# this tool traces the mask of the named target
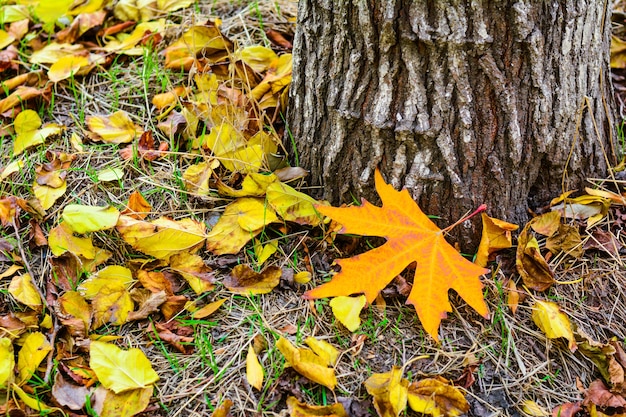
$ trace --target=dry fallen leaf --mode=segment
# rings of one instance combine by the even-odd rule
[[[445,240],[444,233],[422,212],[406,190],[398,193],[391,185],[385,184],[380,173],[376,171],[375,178],[376,188],[383,202],[383,207],[376,207],[366,201],[359,207],[340,208],[316,206],[318,211],[343,225],[342,233],[384,237],[388,240],[384,245],[352,258],[337,260],[342,269],[331,281],[305,293],[306,298],[319,298],[363,293],[369,303],[373,302],[380,291],[395,277],[412,262],[417,262],[413,287],[407,301],[414,306],[425,330],[438,342],[438,328],[442,318],[452,310],[447,293],[451,287],[475,310],[486,318],[488,314],[488,308],[483,298],[481,276],[489,271],[465,259]]]
[[[414,382],[408,387],[408,402],[410,407],[415,411],[437,417],[441,416],[446,417],[454,417],[459,416],[468,412],[470,407],[465,397],[459,389],[449,384],[449,381],[442,378],[429,378]]]
[[[56,124],[48,124],[40,129],[42,123],[38,114],[32,110],[24,110],[15,118],[14,125],[16,136],[13,149],[13,156],[21,154],[24,150],[36,145],[44,143],[48,136],[60,134],[63,131],[64,127]]]
[[[540,252],[538,243],[535,237],[531,235],[529,229],[534,221],[530,221],[523,229],[518,238],[518,244],[516,256],[516,263],[517,269],[523,281],[526,286],[537,291],[545,291],[555,282],[554,273]]]
[[[512,247],[512,236],[511,232],[517,230],[520,226],[487,216],[485,213],[482,213],[482,219],[483,229],[481,239],[476,256],[475,263],[480,266],[485,267],[489,261],[489,257],[494,253],[500,250]]]
[[[260,392],[263,386],[264,372],[262,367],[254,350],[252,345],[250,345],[248,351],[246,358],[246,378],[249,384]]]
[[[341,403],[336,403],[331,405],[319,406],[311,405],[298,401],[296,397],[290,396],[287,400],[287,405],[290,417],[349,417]]]
[[[25,337],[23,344],[18,354],[17,369],[18,375],[18,385],[22,385],[32,377],[42,361],[46,358],[48,354],[52,351],[52,347],[45,335],[40,332],[32,332]]]
[[[120,110],[108,116],[87,116],[86,121],[90,131],[94,133],[91,138],[94,140],[100,140],[109,143],[119,144],[131,142],[134,139],[142,134],[142,129],[134,124],[126,112]]]
[[[361,323],[360,316],[361,311],[367,302],[366,297],[362,295],[355,297],[340,296],[332,298],[329,304],[331,306],[333,314],[349,331],[353,332],[357,330]]]
[[[367,392],[374,397],[374,405],[379,417],[398,417],[405,409],[407,404],[408,394],[408,381],[402,377],[402,368],[394,366],[391,371],[384,373],[377,373],[373,374],[364,382]]]
[[[99,417],[131,417],[145,410],[149,404],[153,391],[151,386],[144,388],[133,389],[118,393],[112,391],[101,386],[99,386],[94,394],[95,400],[92,408],[97,412]]]
[[[13,381],[14,375],[15,358],[14,353],[12,342],[9,338],[4,337],[0,337],[0,389],[4,389]]]
[[[270,292],[279,284],[282,271],[279,267],[273,266],[266,267],[259,273],[255,272],[250,266],[243,264],[234,267],[229,275],[223,281],[223,285],[231,291],[240,294],[266,294]]]
[[[536,325],[545,333],[547,337],[551,339],[563,337],[567,339],[569,349],[573,352],[577,350],[577,345],[570,324],[569,320],[565,314],[561,312],[558,305],[552,302],[537,300],[532,308],[532,318]]]
[[[18,275],[13,277],[9,285],[8,292],[18,301],[36,311],[41,311],[43,303],[38,291],[29,274]]]
[[[121,392],[142,388],[150,387],[153,383],[159,380],[157,373],[153,370],[150,362],[142,351],[137,348],[131,348],[125,351],[113,344],[96,341],[92,341],[90,345],[90,359],[89,364],[104,387],[110,389],[117,394]]]
[[[309,349],[297,348],[290,343],[287,339],[280,337],[276,344],[276,348],[283,354],[289,366],[293,367],[296,371],[310,380],[325,386],[331,390],[335,389],[337,382],[334,369],[328,368],[327,362],[322,358]]]

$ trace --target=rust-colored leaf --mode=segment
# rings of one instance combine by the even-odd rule
[[[473,308],[484,317],[488,317],[488,308],[483,298],[479,276],[489,271],[463,258],[445,239],[444,233],[422,212],[406,190],[398,192],[391,185],[385,184],[380,173],[376,171],[375,177],[376,189],[383,203],[383,207],[376,207],[366,201],[359,207],[338,208],[316,205],[318,211],[343,225],[342,233],[384,237],[388,240],[384,245],[358,256],[336,261],[343,269],[329,282],[305,293],[306,298],[320,298],[363,293],[369,303],[373,302],[380,291],[397,275],[412,262],[417,262],[413,287],[407,301],[414,306],[425,330],[438,342],[437,330],[441,321],[452,309],[448,297],[448,290],[452,288]]]
[[[524,227],[518,238],[518,245],[516,257],[516,263],[517,269],[523,281],[526,286],[537,291],[545,291],[555,282],[554,273],[540,252],[537,240],[531,234],[529,230],[533,222],[532,221]]]

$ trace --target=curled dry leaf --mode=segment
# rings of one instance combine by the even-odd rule
[[[557,254],[561,252],[564,252],[568,255],[576,259],[581,257],[584,251],[581,238],[578,227],[572,226],[565,224],[559,224],[558,232],[549,237],[546,241],[546,249],[550,250],[553,254]]]
[[[158,311],[160,306],[167,300],[166,292],[162,290],[162,291],[154,293],[149,291],[150,290],[142,289],[147,292],[147,294],[143,293],[138,289],[135,288],[130,291],[131,298],[139,305],[139,309],[136,311],[130,311],[127,317],[127,321],[139,320],[146,319],[151,314]]]
[[[316,354],[311,350],[302,348],[297,348],[281,336],[276,344],[276,348],[283,354],[286,360],[286,365],[293,367],[293,369],[310,380],[325,386],[333,391],[337,383],[334,369],[328,368],[327,361]]]
[[[384,373],[376,373],[372,375],[364,382],[367,392],[374,397],[374,405],[379,417],[397,417],[406,408],[408,396],[408,388],[409,384],[408,380],[402,378],[402,368],[394,366],[391,371]]]
[[[592,404],[602,408],[609,407],[626,407],[626,399],[620,394],[612,393],[602,381],[598,379],[590,383],[589,388],[585,390],[585,397],[583,403],[586,406]]]
[[[526,286],[537,291],[545,291],[555,282],[554,273],[540,252],[536,238],[530,234],[530,228],[533,222],[532,220],[523,229],[518,238],[518,244],[516,256],[516,263],[517,269],[523,281]]]
[[[512,231],[518,230],[519,226],[505,221],[487,216],[485,213],[481,213],[483,229],[480,243],[477,252],[475,262],[478,266],[486,267],[490,256],[495,252],[512,247]]]
[[[530,227],[536,232],[542,235],[549,237],[553,236],[559,229],[561,222],[561,214],[556,211],[552,211],[533,218],[530,223]]]
[[[577,348],[577,344],[574,337],[569,320],[565,314],[561,312],[559,307],[556,303],[545,301],[537,300],[532,308],[532,318],[535,323],[546,335],[550,339],[558,338],[562,337],[567,339],[569,348],[573,353]]]
[[[211,415],[211,417],[227,417],[231,416],[230,411],[231,406],[232,407],[233,403],[230,399],[226,399],[219,405]]]
[[[441,416],[448,417],[452,417],[459,416],[468,412],[470,407],[465,397],[459,389],[449,384],[449,381],[442,378],[429,378],[414,382],[408,387],[408,402],[410,407],[415,411],[437,417]]]
[[[224,286],[233,292],[240,294],[265,294],[270,292],[279,284],[282,271],[279,267],[273,266],[266,267],[259,273],[255,272],[250,266],[242,264],[234,267],[229,275],[223,282]]]
[[[331,405],[321,406],[311,405],[298,401],[296,397],[290,396],[287,400],[287,405],[290,417],[349,417],[341,403],[336,403]]]

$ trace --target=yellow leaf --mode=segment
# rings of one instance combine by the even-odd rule
[[[178,273],[188,282],[190,286],[198,295],[211,290],[215,287],[212,282],[213,278],[213,272],[204,262],[200,256],[191,254],[187,252],[183,252],[170,257],[170,265],[171,269]]]
[[[44,1],[38,2],[34,10],[34,14],[43,22],[43,28],[48,32],[53,32],[55,24],[57,20],[68,12],[74,0],[56,0],[52,2]]]
[[[252,346],[250,344],[246,358],[246,378],[249,384],[253,387],[260,391],[262,390],[263,384],[264,372],[262,367]]]
[[[500,250],[512,247],[512,236],[511,231],[517,230],[519,226],[514,224],[510,223],[494,218],[489,217],[484,213],[482,213],[482,219],[483,229],[480,243],[477,252],[475,263],[483,268],[487,265],[490,255]]]
[[[323,359],[327,366],[335,366],[339,357],[339,351],[333,346],[329,343],[323,340],[318,340],[310,336],[305,339],[305,343],[321,358]]]
[[[260,266],[264,264],[278,249],[278,241],[269,241],[266,245],[262,245],[260,242],[255,240],[254,249],[256,260],[257,265]]]
[[[210,160],[190,166],[183,174],[183,178],[189,191],[201,196],[208,196],[210,191],[209,180],[211,179],[214,169],[218,168],[220,164],[216,159],[210,159]]]
[[[80,234],[97,231],[105,230],[113,228],[117,223],[120,213],[115,207],[111,206],[102,207],[94,206],[87,206],[74,204],[70,204],[64,207],[62,215],[64,222],[68,224],[73,231]]]
[[[88,333],[91,322],[91,310],[83,297],[77,291],[67,291],[57,299],[63,314],[59,316],[61,321],[68,329],[72,335],[78,335],[85,337]]]
[[[228,299],[221,299],[208,304],[192,313],[192,317],[196,319],[201,319],[209,316],[219,309],[219,307]]]
[[[552,415],[547,410],[540,406],[535,402],[529,399],[522,401],[522,410],[524,413],[534,417],[546,417]]]
[[[40,411],[42,413],[47,413],[45,414],[51,413],[54,409],[42,402],[38,398],[34,398],[30,396],[16,384],[12,384],[11,388],[20,398],[27,406],[34,410]]]
[[[67,187],[65,180],[60,187],[55,188],[47,185],[40,185],[35,181],[33,184],[33,193],[35,197],[39,202],[44,210],[48,210],[49,208],[53,206],[56,201],[65,194]]]
[[[135,219],[129,216],[121,215],[116,228],[124,240],[137,250],[158,259],[167,259],[173,255],[183,252],[194,253],[204,241],[206,237],[206,231],[203,223],[188,218],[176,221],[163,217],[150,222]]]
[[[331,405],[321,406],[315,406],[300,402],[295,397],[291,396],[286,401],[290,417],[315,417],[319,416],[324,417],[349,417],[341,403],[336,403]]]
[[[24,161],[22,160],[16,160],[6,165],[0,174],[0,182],[4,180],[10,176],[11,175],[22,170],[24,166]]]
[[[71,55],[75,56],[87,54],[88,52],[82,44],[60,44],[56,42],[51,42],[42,48],[32,53],[29,58],[29,62],[35,64],[52,64],[66,56]]]
[[[90,63],[89,58],[85,56],[75,56],[72,55],[68,56],[64,56],[53,64],[48,71],[48,78],[53,82],[58,82],[76,75],[80,69],[89,65]]]
[[[97,175],[98,181],[105,182],[119,181],[123,178],[124,172],[122,168],[105,168],[105,169],[98,171]]]
[[[38,114],[32,110],[25,110],[18,115],[15,119],[14,125],[15,131],[17,135],[14,143],[13,154],[18,156],[26,149],[39,144],[43,144],[47,138],[52,135],[60,134],[64,130],[62,126],[55,124],[49,124],[44,127],[45,128],[39,129],[42,124]]]
[[[368,393],[374,397],[374,406],[380,417],[397,417],[406,408],[408,392],[408,381],[402,377],[402,369],[394,366],[390,372],[384,373],[374,374],[367,379],[364,384]]]
[[[361,322],[359,315],[366,303],[366,297],[363,295],[355,297],[342,296],[334,297],[329,303],[332,309],[333,314],[349,331],[353,332],[357,330]]]
[[[325,386],[334,391],[337,382],[334,369],[327,367],[325,361],[312,351],[307,349],[297,348],[284,338],[280,337],[275,346],[284,356],[289,365],[296,371],[310,380]]]
[[[274,174],[267,175],[259,173],[249,173],[243,180],[241,184],[241,189],[237,190],[230,187],[221,182],[218,182],[218,191],[221,195],[233,197],[260,197],[265,195],[268,185],[277,181],[277,176]]]
[[[149,404],[153,391],[152,387],[134,389],[118,393],[117,394],[112,391],[100,386],[94,394],[96,401],[93,407],[99,417],[131,417],[144,411]],[[97,400],[103,397],[102,401]]]
[[[32,332],[25,338],[21,349],[18,354],[17,371],[18,369],[18,385],[21,385],[28,381],[33,375],[41,363],[52,350],[52,347],[45,335],[39,332]]]
[[[545,291],[555,282],[554,273],[541,253],[539,249],[538,241],[529,231],[533,221],[532,221],[524,227],[518,238],[518,245],[516,253],[516,267],[526,286],[537,291]]]
[[[126,112],[120,110],[108,116],[87,116],[86,121],[90,131],[96,134],[93,138],[95,140],[101,140],[105,142],[118,144],[125,143],[129,143],[137,137],[141,135],[142,129],[134,124]]]
[[[103,289],[105,287],[113,285],[121,287],[125,289],[130,288],[134,282],[130,269],[117,265],[112,265],[106,267],[94,274],[88,279],[83,282],[79,287],[82,295],[88,299],[92,299],[98,296],[98,295]]]
[[[224,37],[216,26],[193,26],[183,34],[181,38],[165,49],[165,68],[179,70],[182,68],[188,70],[194,63],[198,55],[209,58],[212,54],[218,58],[232,50],[233,44],[229,40]]]
[[[297,191],[291,187],[280,182],[273,182],[267,188],[267,203],[272,206],[278,215],[287,221],[292,221],[304,225],[318,226],[322,221],[323,217],[313,206],[319,202],[305,194]]]
[[[50,230],[48,238],[48,244],[51,251],[54,256],[59,256],[68,251],[77,256],[80,256],[89,259],[95,259],[98,250],[93,246],[91,238],[81,238],[73,235],[73,231],[68,224],[64,222]]]
[[[12,35],[1,29],[0,30],[0,49],[4,49],[4,48],[12,43],[15,39]]]
[[[41,310],[42,302],[40,295],[32,281],[31,275],[27,274],[13,277],[9,286],[9,293],[17,300],[34,310]]]
[[[236,254],[246,243],[263,230],[265,225],[275,222],[278,218],[273,209],[265,204],[264,200],[256,198],[240,198],[227,206],[217,223],[207,236],[207,249],[218,255],[227,254]]]
[[[568,347],[573,352],[577,349],[577,345],[570,324],[569,320],[565,314],[561,312],[558,305],[552,302],[538,300],[532,307],[532,318],[536,325],[545,333],[547,337],[551,339],[563,337],[568,340]]]
[[[111,40],[105,45],[104,50],[107,52],[115,52],[119,54],[132,55],[141,55],[144,50],[143,46],[137,47],[137,44],[149,42],[149,37],[159,33],[163,33],[167,27],[165,19],[161,19],[151,22],[143,22],[137,25],[133,31],[128,36],[126,33],[118,35],[118,39]],[[129,19],[133,21],[138,19]]]
[[[96,328],[108,323],[115,325],[121,325],[126,322],[129,314],[134,309],[134,305],[128,289],[134,282],[131,271],[127,268],[117,265],[113,265],[105,268],[92,275],[89,279],[83,282],[78,288],[79,292],[87,299],[91,301],[94,315],[94,320],[93,327]]]
[[[311,274],[310,272],[306,271],[302,271],[297,273],[294,275],[294,281],[299,284],[304,284],[308,283],[312,279]]]
[[[417,412],[425,414],[429,414],[435,417],[454,417],[466,414],[469,410],[469,405],[464,396],[456,387],[450,385],[447,380],[440,378],[428,378],[417,382],[413,382],[408,389],[408,401],[410,408]]]
[[[8,385],[13,380],[15,363],[13,347],[12,342],[9,338],[3,337],[0,340],[0,389],[5,389]]]
[[[152,368],[150,362],[142,351],[136,348],[131,348],[125,351],[113,344],[96,341],[92,341],[90,345],[90,358],[89,365],[95,373],[102,385],[118,394],[122,392],[140,388],[146,388],[155,382],[159,380],[159,376]]]
[[[558,230],[560,225],[561,217],[560,212],[556,211],[551,211],[536,217],[531,220],[530,224],[531,228],[536,232],[545,236],[549,237],[555,234]]]
[[[272,49],[259,45],[254,45],[240,49],[237,54],[247,65],[257,72],[261,73],[265,71],[273,61],[277,59],[278,57]]]

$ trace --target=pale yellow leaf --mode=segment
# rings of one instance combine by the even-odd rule
[[[563,313],[560,310],[559,306],[553,302],[537,300],[532,308],[532,318],[536,325],[545,333],[548,338],[553,339],[562,337],[568,340],[568,347],[572,352],[576,350],[577,346],[568,317]]]
[[[12,342],[9,338],[3,337],[0,340],[0,389],[6,388],[10,382],[12,382],[14,375],[14,371],[15,363],[13,347]]]
[[[24,342],[18,354],[17,371],[18,369],[18,385],[21,385],[29,380],[33,375],[41,363],[52,350],[52,347],[44,334],[40,332],[31,332],[24,340]]]
[[[340,296],[332,298],[329,303],[332,309],[333,314],[349,331],[353,332],[357,330],[361,322],[359,315],[366,303],[366,298],[363,294],[356,297]]]
[[[261,73],[265,71],[274,60],[278,58],[277,54],[272,49],[259,45],[253,45],[241,49],[236,54],[250,67],[257,72]]]
[[[4,48],[12,43],[15,39],[12,35],[1,29],[0,30],[0,49],[4,49]]]
[[[117,181],[121,180],[123,178],[124,172],[122,168],[106,168],[97,172],[97,176],[98,180],[102,182],[106,182]]]
[[[63,209],[62,216],[64,222],[68,224],[73,231],[80,234],[97,231],[105,230],[113,228],[117,223],[120,213],[115,207],[111,206],[100,207],[96,206],[89,206],[74,204],[69,204]]]
[[[60,44],[56,42],[51,42],[42,48],[32,53],[28,59],[30,63],[37,64],[52,64],[66,56],[71,55],[83,55],[89,53],[82,44]]]
[[[246,378],[249,384],[253,387],[260,391],[263,387],[264,371],[252,346],[250,344],[246,358]]]
[[[117,265],[111,265],[106,267],[94,274],[80,285],[78,289],[84,297],[90,300],[98,296],[103,290],[103,288],[113,286],[128,289],[133,285],[135,281],[133,278],[131,270],[125,267]]]
[[[80,256],[89,259],[95,259],[97,252],[97,248],[94,247],[92,243],[91,237],[85,238],[77,237],[73,235],[73,231],[68,224],[64,222],[50,230],[48,238],[48,244],[51,251],[54,256],[59,256],[68,251],[77,256]]]
[[[117,394],[121,392],[127,391],[139,388],[146,388],[159,380],[159,376],[152,368],[150,362],[142,351],[136,348],[131,348],[125,351],[113,344],[96,341],[92,341],[90,345],[90,358],[89,365],[94,372],[103,386],[113,391]]]
[[[210,191],[209,180],[211,179],[214,169],[218,168],[220,164],[216,159],[210,159],[210,160],[193,165],[190,166],[183,174],[183,179],[185,180],[186,186],[189,191],[202,196],[208,196]]]
[[[10,163],[4,168],[0,174],[0,182],[5,180],[6,178],[15,173],[21,171],[24,166],[24,161],[22,160],[17,160]]]
[[[41,310],[42,304],[41,298],[29,274],[25,274],[13,277],[8,290],[13,297],[20,302],[35,310]]]
[[[525,399],[527,400],[522,401],[522,411],[526,414],[535,417],[546,417],[552,414],[547,410],[542,407],[535,402],[531,400]]]
[[[32,397],[16,384],[12,384],[11,388],[26,405],[32,409],[46,414],[51,413],[54,409],[42,402],[37,398]]]

